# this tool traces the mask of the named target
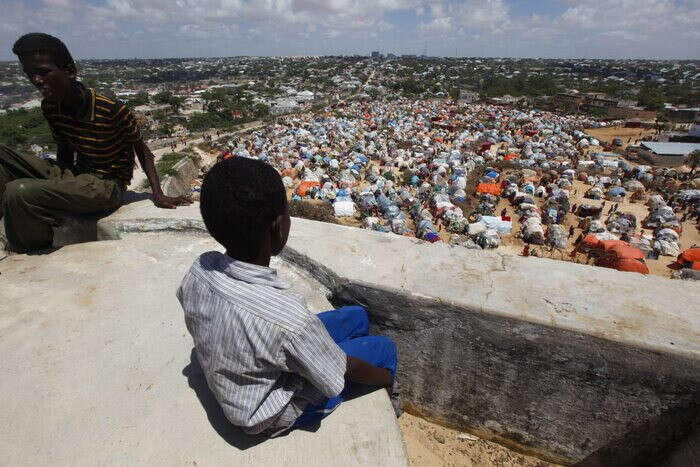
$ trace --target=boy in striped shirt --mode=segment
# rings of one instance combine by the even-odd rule
[[[228,420],[248,433],[264,433],[275,435],[295,427],[314,425],[331,412],[349,395],[354,382],[391,388],[396,373],[397,357],[395,344],[384,336],[369,336],[369,323],[365,310],[357,305],[315,315],[309,312],[303,299],[283,291],[288,287],[269,266],[271,257],[281,252],[288,238],[290,223],[285,190],[278,172],[268,164],[248,158],[237,157],[219,162],[207,173],[202,186],[200,208],[208,232],[227,250],[225,254],[215,251],[204,253],[196,260],[182,282],[177,294],[184,310],[186,325],[194,341],[196,355],[207,382]]]
[[[27,251],[51,247],[53,238],[52,226],[58,225],[61,214],[92,214],[114,210],[121,204],[122,196],[131,180],[134,166],[134,152],[146,173],[153,192],[153,201],[157,207],[169,208],[192,203],[187,197],[168,197],[163,195],[153,161],[153,155],[143,141],[136,120],[124,104],[88,89],[76,80],[77,68],[66,46],[59,39],[46,34],[32,33],[20,37],[13,46],[13,52],[18,56],[25,74],[43,95],[41,107],[58,148],[56,162],[48,161],[32,156],[21,156],[5,146],[0,146],[0,217],[4,218],[5,229],[10,248],[16,251]]]

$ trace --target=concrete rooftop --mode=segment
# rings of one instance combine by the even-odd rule
[[[231,426],[221,412],[191,356],[192,344],[174,291],[197,254],[220,247],[206,235],[167,233],[125,234],[121,240],[73,244],[46,255],[12,255],[0,262],[0,295],[4,304],[0,309],[1,394],[0,429],[0,465],[10,465],[407,465],[399,427],[385,391],[379,390],[347,402],[323,422],[316,433],[296,430],[283,437],[271,439],[247,436]],[[321,311],[332,308],[326,297],[328,291],[312,278],[280,259],[273,261],[283,279],[294,285],[293,292],[304,296],[311,311]],[[158,214],[185,214],[185,208],[176,211],[154,210]]]

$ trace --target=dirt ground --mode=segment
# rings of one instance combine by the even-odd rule
[[[639,140],[646,136],[651,136],[656,134],[656,129],[616,127],[603,127],[584,130],[586,133],[594,137],[602,142],[612,143],[613,138],[620,138],[623,142],[623,149],[629,144],[634,144],[635,140]]]
[[[530,253],[534,251],[537,256],[580,263],[589,263],[587,255],[579,254],[573,258],[568,255],[574,249],[573,242],[582,231],[578,226],[578,217],[572,213],[568,213],[561,224],[567,231],[572,224],[575,228],[574,234],[569,240],[569,246],[565,252],[551,251],[545,246],[531,246]],[[497,215],[504,207],[513,220],[513,234],[500,236],[502,243],[497,250],[516,255],[522,254],[525,243],[514,235],[521,229],[515,210],[506,199],[501,199],[496,210]],[[605,206],[600,220],[604,222],[607,218],[608,209],[613,203],[609,201],[587,199],[582,196],[590,186],[580,181],[574,181],[574,190],[570,196],[570,203],[579,205],[583,203],[599,207],[605,201]],[[618,212],[635,214],[637,221],[637,228],[635,234],[653,235],[653,231],[641,229],[641,222],[648,214],[648,209],[646,205],[640,202],[636,203],[630,202],[628,195],[624,201],[619,203]],[[675,261],[674,257],[660,255],[658,260],[644,259],[651,274],[663,277],[670,278],[673,270],[667,267]],[[687,221],[683,224],[683,231],[680,238],[680,247],[682,251],[694,245],[700,245],[700,233],[694,221]],[[538,206],[541,200],[537,199]]]
[[[543,467],[556,465],[528,456],[518,453],[496,443],[477,438],[469,434],[449,429],[432,423],[404,412],[399,419],[400,426],[411,466],[416,467],[448,466],[453,467],[501,466],[506,467],[518,466],[523,467]]]

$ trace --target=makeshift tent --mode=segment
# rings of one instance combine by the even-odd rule
[[[635,259],[639,260],[644,258],[644,253],[639,249],[631,246],[627,244],[621,245],[616,245],[609,250],[615,252],[618,258],[623,259]]]
[[[303,197],[308,195],[310,190],[314,188],[320,188],[321,185],[320,182],[310,181],[303,181],[297,189],[297,194],[302,197]]]
[[[582,247],[581,249],[583,250],[588,249],[588,250],[598,248],[600,247],[600,241],[595,234],[589,234],[584,237],[584,238],[581,243]]]
[[[622,187],[618,186],[610,189],[607,194],[610,197],[622,197],[626,196],[626,190]]]
[[[623,245],[628,245],[627,243],[621,240],[602,240],[604,241],[600,241],[598,246],[604,250],[605,251],[611,250],[615,247],[620,245],[625,246]]]
[[[598,206],[594,206],[585,204],[581,204],[578,209],[577,214],[580,217],[591,217],[595,219],[599,218],[602,211],[602,207]]]
[[[626,263],[626,260],[643,261],[644,253],[639,249],[630,245],[626,242],[619,240],[604,240],[599,243],[603,250],[596,260],[596,265],[617,269],[622,262],[629,268],[637,267],[633,272],[641,272],[637,266]]]
[[[616,270],[626,272],[635,272],[643,274],[649,274],[649,270],[647,266],[643,261],[634,259],[621,259],[617,261],[614,267]]]
[[[491,194],[496,196],[500,196],[501,190],[498,184],[494,183],[479,183],[476,190],[480,194]]]
[[[685,267],[690,267],[690,265],[693,265],[693,269],[695,264],[700,264],[700,248],[696,247],[697,248],[690,248],[682,252],[678,255],[676,263],[682,268]]]

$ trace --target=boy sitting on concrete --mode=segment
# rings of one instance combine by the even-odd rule
[[[273,436],[291,428],[316,423],[331,412],[349,393],[349,382],[390,387],[395,376],[397,361],[395,344],[386,337],[368,335],[369,321],[362,307],[347,307],[315,315],[308,311],[302,299],[282,292],[288,287],[269,266],[271,256],[279,254],[287,242],[290,224],[286,195],[280,176],[274,168],[258,160],[238,157],[218,162],[207,174],[202,185],[200,207],[204,222],[209,232],[226,250],[225,254],[213,251],[202,254],[187,273],[177,293],[185,313],[186,325],[194,340],[196,354],[209,386],[229,421],[251,434],[265,432]]]
[[[132,178],[135,153],[152,187],[154,204],[164,209],[192,203],[188,197],[168,197],[163,194],[153,160],[154,156],[144,142],[136,119],[125,105],[84,86],[77,78],[77,67],[65,44],[57,38],[43,33],[31,33],[18,38],[12,49],[19,59],[23,70],[29,80],[43,95],[41,107],[57,146],[57,158],[56,162],[19,154],[8,147],[0,145],[0,218],[4,218],[4,225],[10,248],[22,252],[52,247],[54,226],[58,225],[65,214],[95,214],[114,210],[120,206],[123,195]]]

